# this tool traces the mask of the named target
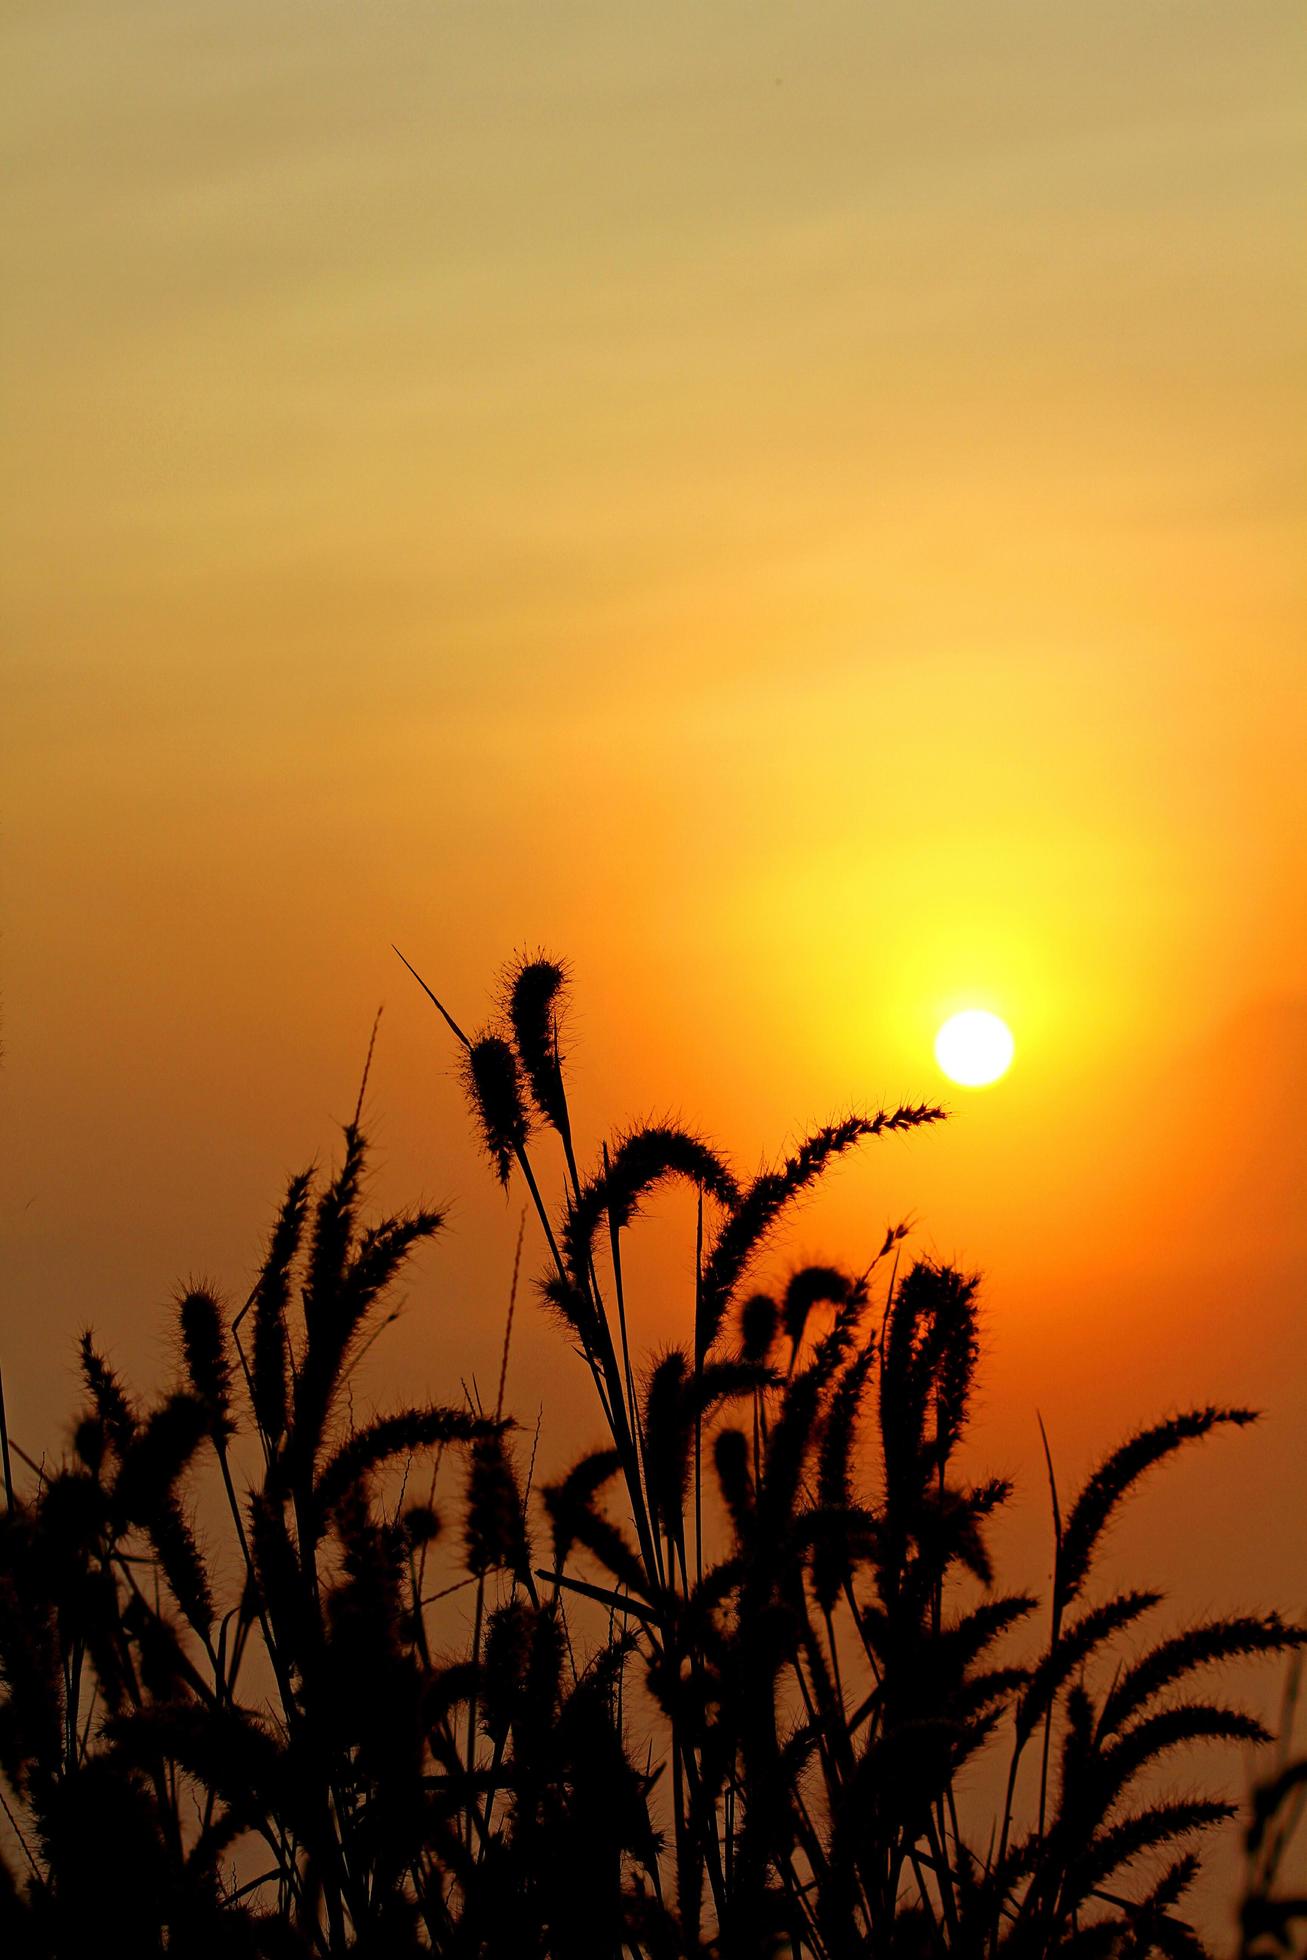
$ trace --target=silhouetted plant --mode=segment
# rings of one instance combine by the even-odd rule
[[[348,1125],[342,1165],[313,1198],[309,1176],[293,1179],[249,1302],[230,1328],[210,1292],[192,1288],[178,1308],[186,1385],[140,1411],[87,1335],[81,1353],[89,1409],[75,1427],[75,1457],[9,1510],[0,1539],[0,1755],[27,1877],[21,1935],[33,1952],[82,1952],[112,1923],[130,1951],[405,1951],[427,1946],[451,1919],[449,1892],[472,1893],[469,1819],[485,1802],[455,1737],[454,1716],[473,1688],[466,1666],[431,1660],[420,1593],[421,1560],[439,1525],[436,1512],[393,1514],[377,1494],[387,1467],[451,1445],[502,1451],[504,1424],[459,1407],[417,1406],[349,1430],[341,1414],[347,1376],[411,1251],[439,1230],[439,1215],[421,1211],[362,1228],[355,1214],[367,1156],[361,1132]],[[223,1609],[183,1491],[205,1447],[216,1457],[240,1565],[240,1585]],[[242,1499],[229,1449],[240,1423],[257,1443],[258,1470]],[[249,1876],[234,1876],[227,1855],[239,1842]],[[252,1363],[239,1336],[252,1319]]]
[[[117,1943],[140,1954],[554,1956],[888,1956],[1199,1955],[1183,1901],[1199,1867],[1192,1840],[1230,1813],[1217,1797],[1157,1792],[1153,1773],[1198,1742],[1260,1743],[1260,1723],[1193,1685],[1213,1665],[1299,1647],[1304,1635],[1272,1615],[1210,1620],[1137,1646],[1157,1593],[1094,1594],[1096,1560],[1110,1519],[1156,1463],[1251,1411],[1196,1410],[1142,1431],[1104,1460],[1062,1516],[1053,1483],[1056,1554],[1047,1638],[1032,1655],[1014,1649],[1038,1602],[997,1587],[987,1538],[1010,1487],[960,1469],[981,1346],[977,1279],[923,1259],[900,1266],[905,1228],[889,1229],[865,1270],[804,1266],[778,1295],[749,1288],[759,1256],[790,1209],[856,1144],[935,1124],[944,1112],[924,1104],[844,1118],[747,1182],[693,1132],[663,1124],[620,1134],[580,1171],[562,1068],[566,975],[539,956],[508,969],[498,1019],[473,1041],[431,994],[463,1050],[472,1109],[497,1178],[522,1177],[548,1252],[540,1292],[590,1373],[609,1439],[535,1494],[552,1550],[542,1562],[503,1400],[512,1301],[495,1410],[431,1403],[351,1424],[349,1373],[386,1320],[389,1289],[442,1220],[428,1210],[360,1223],[367,1148],[355,1117],[334,1175],[291,1179],[250,1297],[230,1321],[215,1291],[191,1285],[178,1303],[182,1382],[142,1407],[87,1336],[80,1357],[86,1399],[66,1462],[9,1491],[0,1541],[0,1767],[9,1826],[0,1873],[0,1939],[32,1960]],[[696,1194],[698,1259],[681,1339],[642,1363],[628,1323],[622,1244],[652,1192],[674,1178]],[[1279,1960],[1298,1906],[1276,1889],[1283,1817],[1300,1783],[1284,1768],[1255,1824],[1244,1960]],[[986,1749],[1008,1752],[1001,1815],[968,1826],[967,1768]],[[560,1149],[564,1202],[546,1206],[530,1152],[541,1131]],[[448,1452],[462,1456],[458,1530],[445,1530]],[[448,1598],[471,1602],[470,1631],[452,1639]]]
[[[870,1278],[813,1266],[791,1276],[783,1300],[739,1291],[776,1224],[837,1158],[861,1141],[939,1121],[942,1110],[912,1106],[828,1125],[744,1188],[701,1138],[663,1126],[623,1134],[588,1179],[578,1169],[558,1043],[566,980],[559,965],[538,957],[508,969],[501,1026],[539,1114],[564,1142],[566,1196],[560,1217],[549,1216],[524,1136],[513,1147],[552,1257],[541,1289],[588,1361],[612,1442],[546,1494],[555,1537],[554,1583],[624,1618],[667,1726],[675,1942],[692,1953],[706,1934],[722,1954],[761,1952],[772,1942],[830,1955],[893,1946],[1020,1955],[1082,1945],[1102,1951],[1170,1951],[1197,1939],[1174,1912],[1197,1867],[1187,1851],[1132,1903],[1108,1889],[1119,1870],[1219,1822],[1229,1807],[1209,1800],[1153,1801],[1132,1795],[1156,1763],[1197,1740],[1260,1742],[1266,1733],[1252,1716],[1209,1700],[1174,1700],[1199,1669],[1252,1654],[1283,1652],[1304,1637],[1274,1616],[1207,1622],[1122,1663],[1115,1645],[1159,1599],[1136,1592],[1067,1615],[1084,1598],[1107,1523],[1150,1467],[1217,1426],[1252,1421],[1246,1410],[1191,1411],[1142,1432],[1104,1460],[1060,1521],[1048,1648],[1023,1666],[990,1655],[1037,1602],[994,1592],[986,1523],[1011,1493],[1001,1480],[969,1485],[955,1475],[979,1358],[976,1279],[921,1261],[890,1278],[878,1326],[870,1305]],[[670,1176],[697,1189],[700,1249],[691,1339],[656,1359],[637,1393],[624,1294],[622,1239],[646,1194]],[[1006,1730],[1012,1737],[1006,1804],[987,1855],[968,1845],[960,1824],[957,1777],[970,1758]],[[879,1449],[877,1486],[858,1493],[853,1448],[874,1381]],[[1018,1830],[1016,1802],[1033,1738],[1040,1737],[1034,1816]],[[705,1429],[711,1433],[716,1558],[706,1543],[703,1475]],[[619,1477],[631,1538],[601,1502]],[[812,1317],[821,1308],[833,1319],[801,1361]],[[599,1572],[583,1581],[564,1570],[578,1548]],[[473,1109],[489,1134],[494,1114],[472,1078]],[[734,1356],[715,1358],[733,1317],[739,1337]],[[877,1258],[896,1257],[904,1228],[893,1228]],[[600,1286],[598,1253],[606,1224],[608,1284]]]

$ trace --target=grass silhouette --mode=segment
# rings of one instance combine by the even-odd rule
[[[534,1493],[499,1389],[495,1412],[431,1402],[352,1426],[347,1383],[411,1254],[441,1230],[437,1212],[360,1219],[367,1150],[357,1111],[334,1173],[290,1180],[252,1294],[233,1319],[204,1287],[179,1299],[180,1381],[141,1406],[86,1335],[80,1348],[84,1398],[67,1461],[48,1471],[15,1446],[0,1542],[0,1767],[7,1824],[0,1896],[5,1954],[62,1957],[101,1948],[190,1955],[721,1956],[1175,1956],[1204,1951],[1183,1913],[1203,1834],[1232,1814],[1229,1802],[1156,1781],[1202,1741],[1263,1743],[1262,1725],[1204,1685],[1223,1663],[1299,1648],[1305,1634],[1273,1614],[1206,1620],[1140,1643],[1162,1601],[1150,1590],[1096,1597],[1096,1562],[1108,1524],[1155,1466],[1252,1411],[1208,1407],[1144,1429],[1105,1458],[1063,1512],[1053,1483],[1057,1557],[1043,1636],[1026,1636],[1039,1602],[997,1585],[987,1537],[1010,1486],[959,1469],[981,1350],[976,1277],[921,1259],[902,1268],[903,1227],[888,1232],[863,1271],[807,1266],[777,1295],[750,1289],[755,1263],[788,1210],[851,1148],[942,1120],[930,1105],[849,1117],[816,1132],[782,1163],[744,1184],[702,1139],[668,1125],[618,1135],[583,1175],[573,1141],[561,1044],[567,985],[561,966],[539,957],[510,968],[497,1024],[469,1038],[431,994],[463,1051],[469,1102],[495,1176],[522,1178],[549,1251],[539,1290],[591,1379],[610,1442]],[[628,1336],[622,1245],[651,1192],[672,1178],[697,1192],[698,1256],[684,1339],[641,1368]],[[1275,1889],[1301,1773],[1283,1761],[1254,1820],[1244,1954],[1287,1953],[1300,1904]],[[999,1815],[968,1825],[964,1773],[985,1750],[1006,1756]],[[457,1652],[441,1642],[440,1595],[461,1586],[475,1598],[471,1636]],[[559,1215],[546,1207],[530,1153],[548,1135],[561,1153],[566,1195]],[[227,1557],[195,1525],[208,1478],[222,1499]]]

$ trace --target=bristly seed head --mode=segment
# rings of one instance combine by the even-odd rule
[[[566,1000],[567,975],[563,965],[542,955],[533,959],[520,958],[508,971],[505,988],[505,1004],[517,1050],[535,1104],[543,1119],[565,1137],[569,1128],[559,1043],[559,1027]]]
[[[229,1435],[233,1426],[230,1419],[231,1363],[226,1350],[226,1332],[221,1307],[212,1294],[204,1288],[191,1288],[180,1301],[178,1310],[187,1379],[193,1392],[204,1408],[214,1434]]]
[[[756,1293],[744,1302],[740,1315],[740,1330],[742,1351],[746,1359],[753,1361],[765,1361],[769,1355],[776,1336],[779,1318],[779,1310],[776,1300],[766,1293]]]
[[[469,1570],[478,1574],[501,1568],[520,1571],[528,1564],[522,1498],[502,1436],[496,1434],[476,1439],[469,1454],[467,1511],[465,1521],[465,1558]]]
[[[851,1282],[845,1274],[828,1266],[812,1265],[798,1270],[788,1282],[783,1305],[784,1332],[796,1354],[801,1343],[812,1310],[819,1305],[842,1306],[849,1298]]]
[[[402,1513],[401,1522],[407,1542],[416,1549],[431,1543],[438,1537],[441,1528],[439,1516],[432,1506],[418,1503],[408,1506]]]
[[[107,1439],[104,1421],[97,1415],[88,1415],[78,1422],[73,1435],[73,1448],[80,1462],[94,1473],[98,1473],[105,1458]]]
[[[509,1041],[499,1034],[484,1032],[471,1044],[466,1057],[466,1088],[482,1129],[484,1144],[501,1184],[507,1186],[516,1153],[525,1146],[530,1129],[517,1058]]]

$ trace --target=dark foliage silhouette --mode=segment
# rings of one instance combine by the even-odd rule
[[[1245,1837],[1247,1876],[1240,1911],[1240,1960],[1302,1960],[1307,1951],[1307,1886],[1302,1877],[1301,1825],[1307,1808],[1307,1756],[1292,1757],[1289,1746],[1301,1684],[1301,1657],[1295,1657],[1286,1691],[1277,1764],[1256,1788]],[[1296,1885],[1288,1867],[1295,1845],[1298,1851],[1298,1876]]]
[[[410,1255],[441,1228],[433,1211],[360,1221],[367,1148],[356,1115],[334,1174],[290,1180],[250,1299],[231,1320],[209,1288],[191,1286],[177,1304],[180,1380],[150,1405],[137,1403],[87,1334],[80,1349],[84,1399],[67,1460],[50,1469],[20,1451],[0,1536],[0,1938],[14,1955],[80,1955],[112,1936],[125,1951],[195,1955],[720,1956],[1192,1956],[1204,1951],[1184,1912],[1202,1838],[1232,1807],[1189,1784],[1195,1744],[1264,1742],[1262,1725],[1204,1685],[1223,1663],[1295,1649],[1305,1636],[1273,1614],[1216,1619],[1150,1637],[1156,1592],[1097,1593],[1097,1560],[1108,1524],[1153,1467],[1204,1436],[1254,1420],[1242,1408],[1187,1411],[1127,1439],[1060,1514],[1046,1634],[1028,1636],[1039,1602],[996,1583],[988,1537],[1010,1487],[960,1468],[981,1348],[977,1278],[903,1253],[904,1227],[890,1229],[863,1271],[805,1267],[777,1295],[749,1287],[786,1213],[856,1145],[930,1126],[944,1113],[926,1105],[845,1117],[748,1182],[698,1136],[666,1124],[616,1136],[587,1176],[577,1160],[563,1070],[564,970],[538,957],[508,970],[499,1019],[472,1040],[435,1001],[463,1051],[468,1098],[496,1178],[521,1177],[547,1247],[540,1293],[591,1377],[608,1442],[534,1493],[504,1406],[422,1404],[354,1426],[348,1386]],[[631,1347],[622,1246],[651,1193],[674,1178],[695,1192],[699,1258],[681,1340],[643,1363]],[[1283,1953],[1297,1903],[1275,1892],[1281,1816],[1301,1782],[1284,1766],[1255,1820],[1245,1955]],[[966,1771],[987,1750],[1007,1762],[999,1815],[976,1822]],[[530,1153],[544,1132],[555,1139],[566,1196],[551,1213]],[[447,1597],[469,1600],[471,1629],[450,1645]],[[1183,1787],[1157,1781],[1178,1759]]]

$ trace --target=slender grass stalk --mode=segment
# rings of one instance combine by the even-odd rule
[[[7,1513],[12,1514],[15,1507],[11,1457],[3,1377],[4,1370],[0,1369],[0,1467],[2,1471]]]
[[[1062,1588],[1058,1582],[1062,1561],[1063,1533],[1061,1512],[1055,1470],[1047,1432],[1041,1415],[1036,1412],[1048,1479],[1054,1539],[1054,1563],[1055,1579],[1052,1591],[1052,1620],[1050,1636],[1050,1652],[1056,1652],[1061,1637],[1063,1604]],[[1045,1831],[1047,1804],[1049,1761],[1051,1749],[1053,1705],[1051,1698],[1044,1719],[1041,1760],[1037,1831],[1041,1839]]]

